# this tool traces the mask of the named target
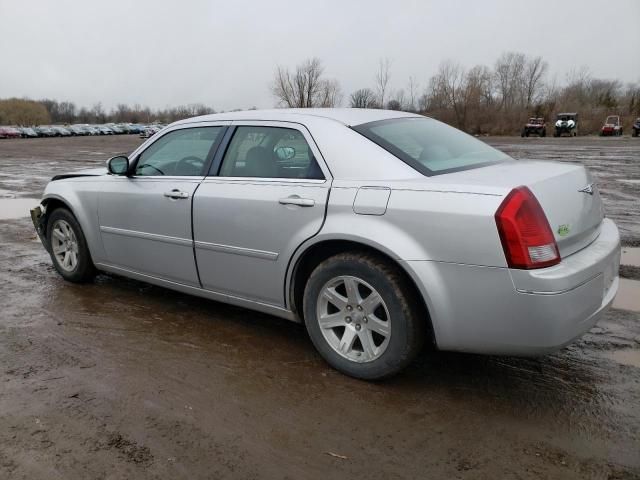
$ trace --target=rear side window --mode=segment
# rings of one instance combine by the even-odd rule
[[[353,129],[399,158],[424,175],[428,176],[475,168],[511,159],[507,155],[459,130],[432,119],[424,118],[402,118],[373,122],[356,126]]]
[[[300,179],[325,179],[311,150],[302,133],[295,129],[276,127],[254,126],[240,126],[236,130],[224,157],[219,175],[227,177],[244,177]]]

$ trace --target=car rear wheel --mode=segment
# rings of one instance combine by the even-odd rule
[[[313,271],[306,285],[304,296],[304,317],[307,330],[314,345],[325,360],[334,368],[353,377],[369,380],[378,380],[394,375],[407,366],[417,355],[424,341],[426,319],[421,317],[412,294],[413,289],[397,267],[373,255],[354,253],[339,254],[324,261]]]
[[[55,268],[64,279],[72,282],[81,283],[91,281],[96,273],[84,235],[77,221],[71,212],[63,208],[58,208],[51,213],[47,225],[47,236],[50,254]]]

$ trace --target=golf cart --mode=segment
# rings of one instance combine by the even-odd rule
[[[568,134],[570,136],[576,136],[578,129],[578,113],[559,113],[557,116],[557,120],[555,124],[554,137],[559,137],[564,134]]]
[[[541,137],[546,137],[546,125],[543,118],[539,117],[531,117],[526,124],[523,129],[521,133],[521,137],[529,137],[529,135],[538,135]]]
[[[607,116],[605,123],[602,127],[600,132],[600,136],[621,136],[623,132],[621,121],[619,116],[615,115]]]

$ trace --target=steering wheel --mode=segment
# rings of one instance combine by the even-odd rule
[[[148,167],[153,169],[160,173],[161,175],[165,175],[165,173],[160,169],[151,164],[141,164],[143,165],[138,165],[136,168],[136,172],[138,169],[142,169]]]
[[[175,168],[176,172],[182,172],[183,166],[189,168],[193,169],[193,175],[200,175],[204,162],[202,159],[196,156],[188,156],[183,158],[177,163]]]

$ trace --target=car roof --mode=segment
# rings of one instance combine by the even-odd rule
[[[290,109],[272,109],[239,111],[213,114],[190,118],[176,122],[176,124],[212,121],[254,120],[277,121],[289,121],[302,122],[306,119],[313,119],[322,118],[338,122],[348,126],[353,126],[380,120],[410,117],[422,117],[419,115],[405,112],[375,109],[341,108],[292,108]]]

